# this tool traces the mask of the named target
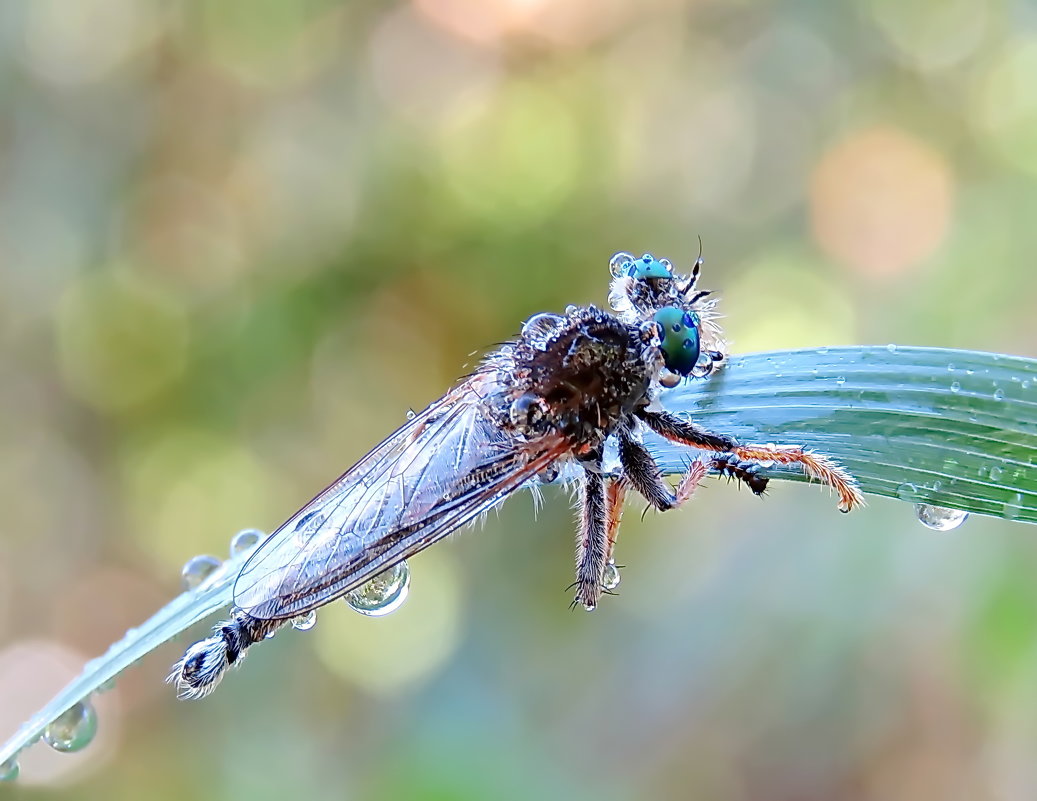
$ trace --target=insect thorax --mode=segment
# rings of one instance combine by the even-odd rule
[[[577,453],[597,448],[624,417],[646,400],[653,379],[662,365],[657,342],[652,333],[627,324],[612,315],[591,307],[572,309],[566,317],[539,315],[524,327],[522,337],[510,348],[512,363],[508,372],[511,391],[510,423],[523,435],[530,437],[554,431],[563,434]]]

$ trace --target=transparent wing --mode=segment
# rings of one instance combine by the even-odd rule
[[[565,452],[560,438],[551,437],[533,447],[521,447],[492,422],[482,400],[498,389],[485,373],[470,380],[400,428],[272,534],[250,558],[235,581],[234,604],[261,620],[299,616],[347,592],[387,568],[433,543],[496,504]]]

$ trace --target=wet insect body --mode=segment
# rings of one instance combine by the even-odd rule
[[[611,313],[591,307],[569,307],[564,315],[538,314],[526,321],[518,338],[490,354],[473,374],[398,429],[259,545],[236,579],[231,619],[214,628],[213,635],[191,647],[169,676],[182,697],[202,697],[213,690],[228,668],[239,661],[249,647],[295,619],[343,595],[492,508],[517,489],[569,461],[579,465],[579,522],[574,603],[593,609],[605,589],[603,577],[612,554],[625,495],[632,488],[661,511],[682,505],[710,471],[742,481],[757,495],[768,485],[760,466],[771,463],[795,464],[836,491],[843,512],[864,502],[853,478],[828,458],[795,446],[745,445],[662,410],[656,402],[660,389],[688,378],[706,378],[724,358],[724,344],[708,291],[696,291],[701,259],[689,275],[677,274],[666,260],[617,254],[612,260]],[[673,489],[665,481],[639,435],[644,427],[702,452]],[[606,474],[602,468],[603,448],[609,437],[618,441],[619,469]]]

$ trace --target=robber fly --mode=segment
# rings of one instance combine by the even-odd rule
[[[516,490],[573,463],[579,476],[579,522],[574,603],[593,609],[605,589],[604,574],[612,554],[625,495],[632,488],[661,512],[681,506],[710,471],[741,481],[759,496],[768,483],[760,468],[768,464],[800,464],[808,475],[835,489],[843,513],[864,503],[854,478],[829,458],[797,446],[746,445],[663,410],[656,401],[661,390],[688,378],[706,378],[726,357],[711,293],[695,290],[702,261],[699,257],[689,275],[677,274],[667,260],[618,254],[611,261],[610,313],[594,307],[569,306],[564,315],[540,313],[526,321],[518,337],[487,356],[474,372],[392,434],[286,522],[255,550],[236,578],[231,618],[215,627],[212,636],[192,646],[169,675],[182,697],[197,698],[211,693],[228,668],[241,660],[248,648],[299,617],[342,596],[496,506]],[[646,427],[668,439],[704,452],[671,489],[639,436]],[[619,468],[606,474],[602,465],[604,445],[612,437],[618,445]]]

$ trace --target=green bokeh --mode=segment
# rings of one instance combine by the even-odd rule
[[[560,2],[416,0],[412,3],[83,0],[72,14],[54,0],[17,0],[0,7],[0,495],[0,673],[27,643],[60,642],[80,664],[178,592],[178,564],[201,551],[222,555],[237,528],[273,528],[417,408],[438,396],[488,347],[513,335],[529,314],[606,300],[609,256],[649,251],[687,270],[704,246],[703,286],[717,290],[734,351],[891,342],[1037,355],[1033,13],[1004,2]],[[335,644],[378,620],[338,621],[346,607],[323,611],[325,632],[288,633],[263,646],[204,704],[180,704],[160,681],[183,642],[132,669],[100,711],[97,748],[23,764],[21,795],[30,798],[526,798],[881,799],[1034,797],[1037,675],[1034,665],[1037,555],[1029,527],[980,518],[944,535],[920,527],[907,504],[881,499],[845,518],[817,488],[779,482],[764,501],[711,482],[688,510],[643,518],[631,503],[619,544],[621,591],[592,614],[568,612],[574,527],[566,493],[551,487],[538,515],[525,495],[415,564],[409,604],[426,613],[361,637],[373,673],[381,656],[414,663],[365,681]],[[949,179],[948,218],[934,248],[889,273],[843,258],[818,233],[814,170],[839,145],[877,128],[908,137]],[[21,696],[44,698],[60,681],[28,675],[0,689],[0,722]],[[915,177],[905,173],[888,197],[911,200]]]

